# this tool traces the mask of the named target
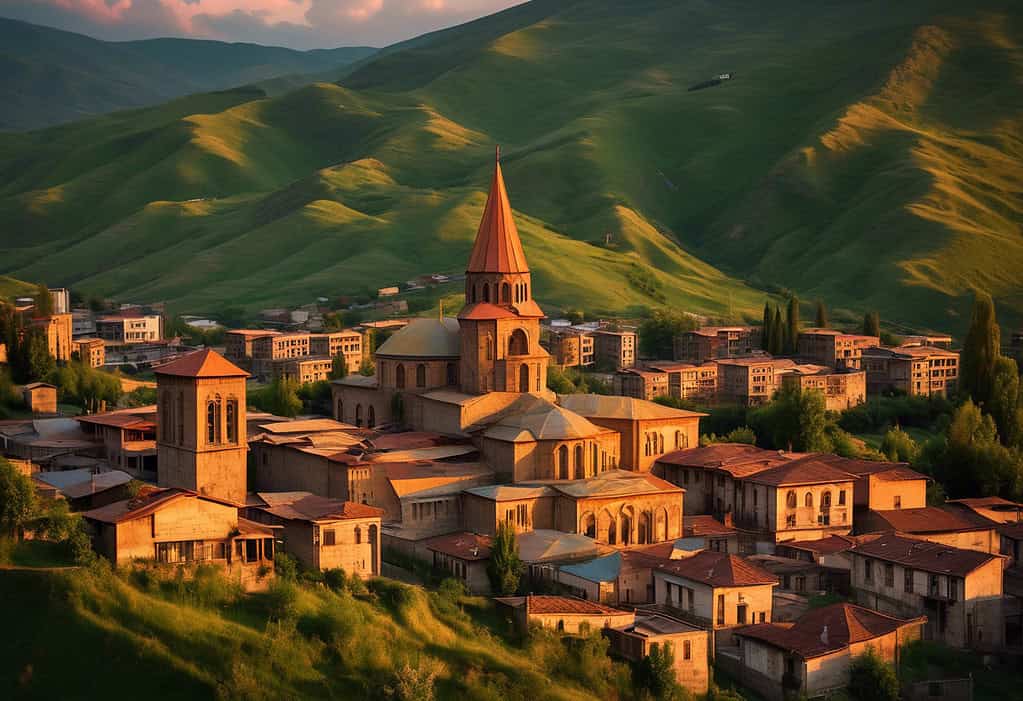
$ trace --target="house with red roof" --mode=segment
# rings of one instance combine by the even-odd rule
[[[897,665],[901,648],[907,643],[920,638],[926,619],[922,617],[900,618],[848,603],[837,603],[808,611],[793,623],[764,623],[738,628],[734,632],[738,647],[720,651],[715,662],[744,684],[771,701],[779,701],[792,695],[811,698],[843,688],[848,682],[848,668],[853,659],[871,649],[886,662]]]
[[[587,630],[595,632],[605,628],[626,625],[635,621],[636,612],[618,609],[593,601],[566,596],[550,595],[525,595],[527,596],[498,597],[493,600],[521,630],[527,630],[533,625],[569,634],[584,634]]]

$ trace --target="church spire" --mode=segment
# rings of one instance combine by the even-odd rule
[[[472,273],[529,273],[528,267],[514,220],[502,173],[500,162],[500,146],[497,145],[493,178],[484,211],[466,271]]]

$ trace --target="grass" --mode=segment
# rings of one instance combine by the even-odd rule
[[[854,316],[875,307],[889,323],[963,333],[971,289],[992,291],[1007,326],[1023,321],[1021,209],[1020,21],[1004,0],[885,3],[875,0],[846,3],[677,3],[668,0],[536,2],[396,48],[358,66],[340,85],[321,83],[271,98],[250,89],[200,96],[52,130],[0,139],[0,221],[15,224],[0,248],[0,271],[124,299],[170,301],[174,310],[210,314],[227,305],[256,309],[372,290],[430,272],[462,269],[479,221],[495,143],[501,142],[506,180],[533,272],[537,299],[551,307],[629,314],[663,303],[716,317],[759,318],[765,290],[792,290]],[[737,79],[691,94],[686,87],[725,70],[735,70]]]
[[[914,427],[900,427],[906,433],[921,447],[925,445],[933,438],[937,437],[942,434],[937,432],[922,428]],[[875,450],[879,450],[884,438],[884,433],[854,433],[853,435],[857,438],[864,441],[867,446]]]
[[[73,566],[74,562],[63,545],[55,542],[39,540],[13,541],[7,538],[0,538],[0,567],[41,568],[66,567]]]
[[[581,699],[605,695],[607,689],[567,677],[502,629],[488,599],[449,596],[383,579],[370,582],[371,594],[357,597],[323,588],[292,585],[263,594],[244,596],[208,572],[193,581],[159,570],[112,574],[98,567],[65,573],[0,571],[0,590],[11,629],[20,632],[0,642],[0,685],[21,698],[124,698],[127,688],[156,699],[197,698],[317,698],[378,699],[394,686],[404,667],[436,669],[438,699]],[[274,610],[287,611],[281,621],[270,616]]]

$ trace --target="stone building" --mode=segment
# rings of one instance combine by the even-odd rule
[[[862,357],[864,349],[879,346],[879,337],[844,333],[832,329],[822,328],[810,328],[800,331],[797,344],[797,353],[800,357],[837,370],[858,370],[862,368]]]
[[[861,543],[851,550],[853,599],[857,603],[888,615],[913,618],[927,616],[924,639],[938,640],[953,647],[993,650],[1002,646],[1004,629],[1003,608],[1003,574],[1004,560],[1001,556],[934,543],[893,533],[888,533]]]
[[[274,546],[274,532],[272,528],[239,517],[237,506],[187,490],[172,488],[145,492],[134,498],[112,503],[81,514],[93,533],[93,544],[96,551],[117,565],[127,564],[135,560],[153,560],[159,563],[184,565],[215,564],[224,567],[229,575],[249,590],[265,588],[273,568]]]
[[[363,361],[363,337],[360,332],[353,330],[343,330],[310,335],[309,355],[333,358],[340,355],[344,357],[348,373],[355,373],[359,371]]]
[[[90,367],[97,368],[101,368],[105,363],[105,344],[103,340],[98,338],[75,338],[72,342],[73,352],[76,353],[83,363]]]
[[[718,398],[722,401],[749,406],[755,406],[768,402],[780,386],[782,375],[796,367],[796,363],[790,359],[771,358],[767,356],[744,358],[729,358],[717,360],[718,372]]]
[[[461,581],[471,594],[488,594],[492,591],[487,568],[491,552],[491,537],[460,531],[427,539],[422,542],[422,546],[428,554],[425,558],[435,571],[445,573]]]
[[[157,415],[158,485],[166,487],[177,487],[238,504],[245,504],[247,488],[246,381],[248,374],[212,350],[206,349],[187,354],[179,359],[155,368],[157,379]]]
[[[658,646],[668,646],[672,654],[673,665],[676,681],[693,695],[703,695],[709,690],[709,680],[710,636],[708,631],[664,614],[637,614],[635,621],[622,626],[613,626],[604,630],[604,635],[610,640],[610,652],[628,660],[638,662],[649,655]]]
[[[932,542],[985,553],[998,554],[1000,550],[1000,539],[995,524],[979,522],[959,513],[953,508],[934,506],[924,506],[916,508],[905,508],[883,511],[870,510],[857,514],[856,531],[861,534],[896,532]]]
[[[615,369],[621,369],[630,368],[636,365],[638,350],[638,335],[635,331],[627,330],[617,330],[610,328],[602,328],[593,332],[595,365],[602,368]]]
[[[721,326],[719,327],[704,327],[682,333],[674,339],[674,359],[696,364],[701,364],[709,360],[747,356],[761,350],[761,326]]]
[[[898,391],[911,396],[945,396],[954,392],[958,385],[959,367],[959,352],[928,346],[905,346],[893,348],[876,346],[863,351],[863,368],[867,374],[867,391],[872,395],[892,391]]]
[[[101,317],[96,320],[96,331],[98,336],[112,346],[119,346],[159,342],[162,338],[162,317],[158,315],[137,315],[125,314]]]
[[[73,352],[72,341],[72,315],[68,313],[55,313],[46,317],[29,319],[28,326],[40,329],[46,338],[49,352],[55,360],[65,362],[69,361]]]
[[[272,362],[272,373],[274,377],[282,378],[295,383],[302,384],[324,381],[328,379],[333,368],[333,359],[325,356],[308,356],[299,358],[277,360]]]
[[[828,367],[816,365],[798,365],[779,372],[780,387],[794,387],[804,391],[818,391],[824,396],[826,411],[843,411],[865,402],[867,394],[866,373],[861,370],[846,370],[836,371]]]
[[[595,362],[595,342],[593,332],[572,327],[560,328],[548,328],[548,344],[553,357],[552,362],[561,367],[579,367],[588,368],[593,366]]]
[[[737,653],[719,656],[718,663],[739,681],[771,701],[780,701],[794,694],[811,698],[830,693],[847,685],[849,666],[853,659],[872,649],[883,661],[898,667],[900,649],[909,642],[919,639],[925,621],[923,617],[899,618],[847,603],[837,603],[809,611],[792,624],[763,623],[737,629],[734,634],[739,643]]]
[[[707,402],[713,402],[718,396],[718,367],[716,363],[709,361],[701,364],[657,362],[648,364],[648,370],[655,372],[662,372],[667,374],[668,384],[667,396],[682,400],[697,400]]]
[[[28,383],[22,387],[22,397],[25,405],[32,414],[56,414],[58,410],[57,400],[58,395],[56,386],[42,382]]]
[[[310,355],[310,334],[306,333],[291,332],[256,336],[251,338],[251,370],[253,374],[266,377],[272,374],[274,361],[306,357]]]
[[[305,568],[314,570],[343,569],[347,575],[368,578],[380,575],[381,549],[381,525],[382,509],[364,504],[327,498],[304,492],[269,493],[261,492],[254,495],[245,508],[244,514],[253,521],[280,527],[278,536],[283,542],[284,550],[298,560]]]
[[[630,397],[651,401],[661,396],[669,396],[669,378],[668,373],[634,368],[617,371],[612,379],[612,394]]]
[[[583,634],[632,623],[637,615],[633,612],[615,609],[599,603],[565,596],[543,595],[529,595],[512,597],[500,597],[493,599],[499,606],[509,613],[511,618],[520,630],[527,631],[531,625],[538,625],[544,628],[570,634]]]
[[[102,444],[104,456],[109,463],[127,471],[133,475],[149,477],[156,474],[158,450],[156,441],[157,427],[157,407],[149,406],[94,414],[88,414],[75,417],[84,433]]]
[[[254,343],[259,339],[279,335],[278,331],[259,329],[235,329],[225,332],[225,357],[233,363],[247,370],[251,370],[254,356]]]

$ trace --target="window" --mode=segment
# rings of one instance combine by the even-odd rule
[[[894,587],[894,566],[890,563],[885,563],[885,587]]]
[[[336,544],[336,535],[334,529],[327,529],[322,532],[323,537],[322,540],[322,544],[325,546],[332,546]]]
[[[375,413],[375,409],[371,404],[368,409],[368,416],[367,427],[372,428],[375,426],[376,420]]]
[[[955,578],[950,576],[948,579],[948,599],[953,602],[958,601],[958,580]]]
[[[691,660],[692,655],[691,644],[691,640],[683,640],[683,660]]]
[[[901,507],[901,497],[900,495],[896,495],[895,497],[894,495],[894,509],[900,509]]]
[[[426,387],[426,368],[425,364],[418,364],[416,368],[416,385],[418,388],[422,388]]]
[[[717,625],[724,625],[725,621],[725,598],[723,594],[719,594],[717,602],[717,612],[716,619]]]
[[[510,303],[511,300],[510,287],[509,283],[506,282],[501,284],[501,303]]]
[[[179,391],[176,407],[177,431],[177,441],[179,444],[183,444],[185,439],[184,437],[185,433],[184,426],[185,426],[184,415],[184,393]]]
[[[806,492],[804,499],[804,503],[805,507],[809,508],[813,508],[813,496],[811,492]]]
[[[219,444],[221,440],[221,400],[219,395],[215,395],[215,399],[207,401],[207,415],[206,419],[207,437],[207,443],[212,445]]]
[[[931,574],[929,581],[929,592],[931,596],[939,596],[939,579],[938,575]]]
[[[405,370],[403,364],[398,364],[395,369],[395,384],[396,388],[401,389],[405,389],[406,384]]]
[[[821,505],[821,509],[830,509],[832,502],[832,497],[830,492],[824,492],[822,495]]]
[[[869,559],[864,559],[864,581],[869,582],[873,582],[873,562]]]
[[[582,444],[576,446],[575,451],[575,479],[582,479],[585,477],[584,470],[584,450]]]
[[[914,574],[912,569],[906,568],[904,571],[904,591],[907,593],[912,593],[914,590],[913,580],[914,578]]]
[[[226,403],[227,441],[230,443],[236,443],[238,439],[238,400],[232,399]]]
[[[786,504],[787,508],[796,508],[797,504],[797,499],[795,491],[788,491],[786,498]]]
[[[846,494],[845,490],[840,490],[839,494],[838,503],[840,506],[846,504]]]
[[[450,386],[457,385],[458,383],[458,378],[457,367],[455,363],[448,363],[446,367],[446,384]]]
[[[490,303],[490,289],[488,283],[484,283],[482,287],[482,301],[486,303]]]
[[[558,450],[558,478],[566,480],[569,478],[569,466],[568,468],[569,454],[568,447],[565,445],[561,445]]]
[[[744,604],[739,604],[736,609],[737,615],[737,622],[740,626],[746,624],[747,612],[747,606]]]
[[[355,544],[358,545],[362,543],[362,533],[361,528],[357,526],[354,531],[355,539]]]
[[[686,594],[686,598],[687,608],[690,612],[695,610],[694,595],[695,597],[694,590],[690,588],[685,588]]]
[[[760,612],[759,615],[759,623],[765,623],[766,621],[766,612]]]
[[[800,575],[795,578],[795,591],[800,592],[806,592],[806,576]]]
[[[796,526],[796,515],[788,515],[786,518],[786,526],[791,528]]]

